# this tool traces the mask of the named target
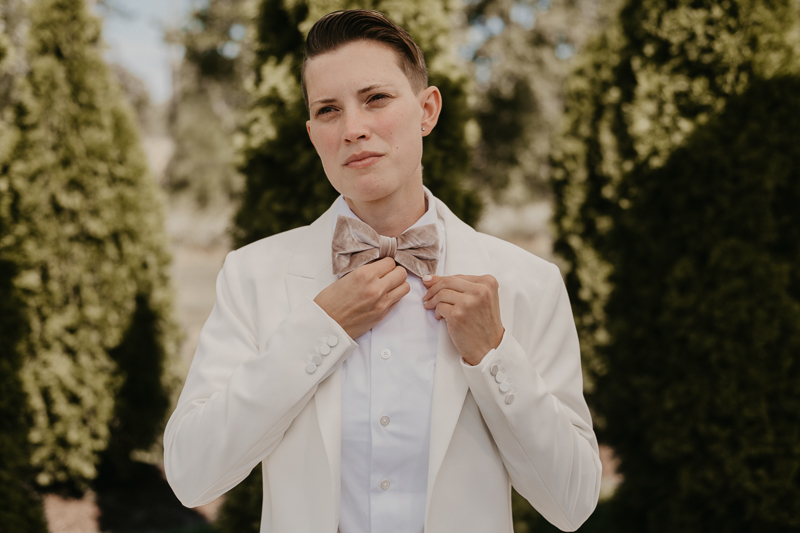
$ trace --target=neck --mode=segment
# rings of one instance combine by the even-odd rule
[[[366,201],[358,201],[345,197],[345,200],[350,208],[362,221],[366,223],[381,235],[389,237],[397,237],[419,220],[425,213],[427,209],[427,199],[421,181],[403,190],[397,191],[393,194],[376,200]]]

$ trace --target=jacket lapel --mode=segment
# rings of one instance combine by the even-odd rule
[[[309,300],[313,300],[317,294],[336,280],[336,276],[332,272],[331,247],[332,229],[332,209],[329,209],[305,231],[304,241],[300,242],[287,271],[286,284],[290,307],[294,309]],[[335,518],[337,522],[340,505],[340,478],[341,456],[342,386],[341,365],[332,374],[320,383],[314,396],[314,400],[321,433],[330,470]]]
[[[445,456],[462,408],[468,389],[466,378],[461,367],[461,357],[452,342],[445,321],[441,320],[435,368],[433,391],[426,510],[426,520],[436,478]],[[445,222],[446,244],[444,274],[448,276],[457,274],[474,275],[483,275],[490,272],[491,262],[487,253],[480,245],[476,231],[456,217],[442,202],[437,199],[437,213]]]

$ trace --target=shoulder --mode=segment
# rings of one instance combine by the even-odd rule
[[[475,231],[475,236],[490,258],[492,272],[501,287],[505,287],[506,291],[518,293],[525,293],[537,299],[546,291],[555,289],[563,282],[559,268],[554,264],[533,254],[525,249],[496,237]]]
[[[285,271],[293,256],[299,243],[303,241],[309,230],[309,226],[303,226],[258,240],[229,253],[226,258],[224,268],[234,268],[239,278],[247,278],[254,274],[267,272],[276,273]]]
[[[518,246],[502,239],[476,231],[476,237],[491,259],[494,267],[500,271],[512,274],[543,274],[548,273],[557,268],[553,263],[541,258]]]

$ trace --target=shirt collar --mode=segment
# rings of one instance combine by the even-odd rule
[[[427,200],[428,206],[426,212],[411,226],[402,233],[405,233],[409,229],[423,225],[430,224],[437,224],[439,218],[437,214],[435,199],[430,191],[424,186],[424,190]],[[341,194],[334,203],[333,216],[332,234],[335,227],[336,221],[339,215],[346,216],[361,220],[351,209]],[[440,242],[443,242],[444,236],[440,230],[439,233]]]

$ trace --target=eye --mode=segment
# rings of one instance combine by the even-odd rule
[[[368,102],[372,103],[373,102],[380,102],[381,100],[385,100],[390,98],[391,97],[387,94],[383,93],[377,93],[373,95],[368,99]]]
[[[321,116],[327,114],[328,114],[334,111],[334,108],[333,108],[329,106],[325,106],[317,110],[316,115],[317,116]]]

